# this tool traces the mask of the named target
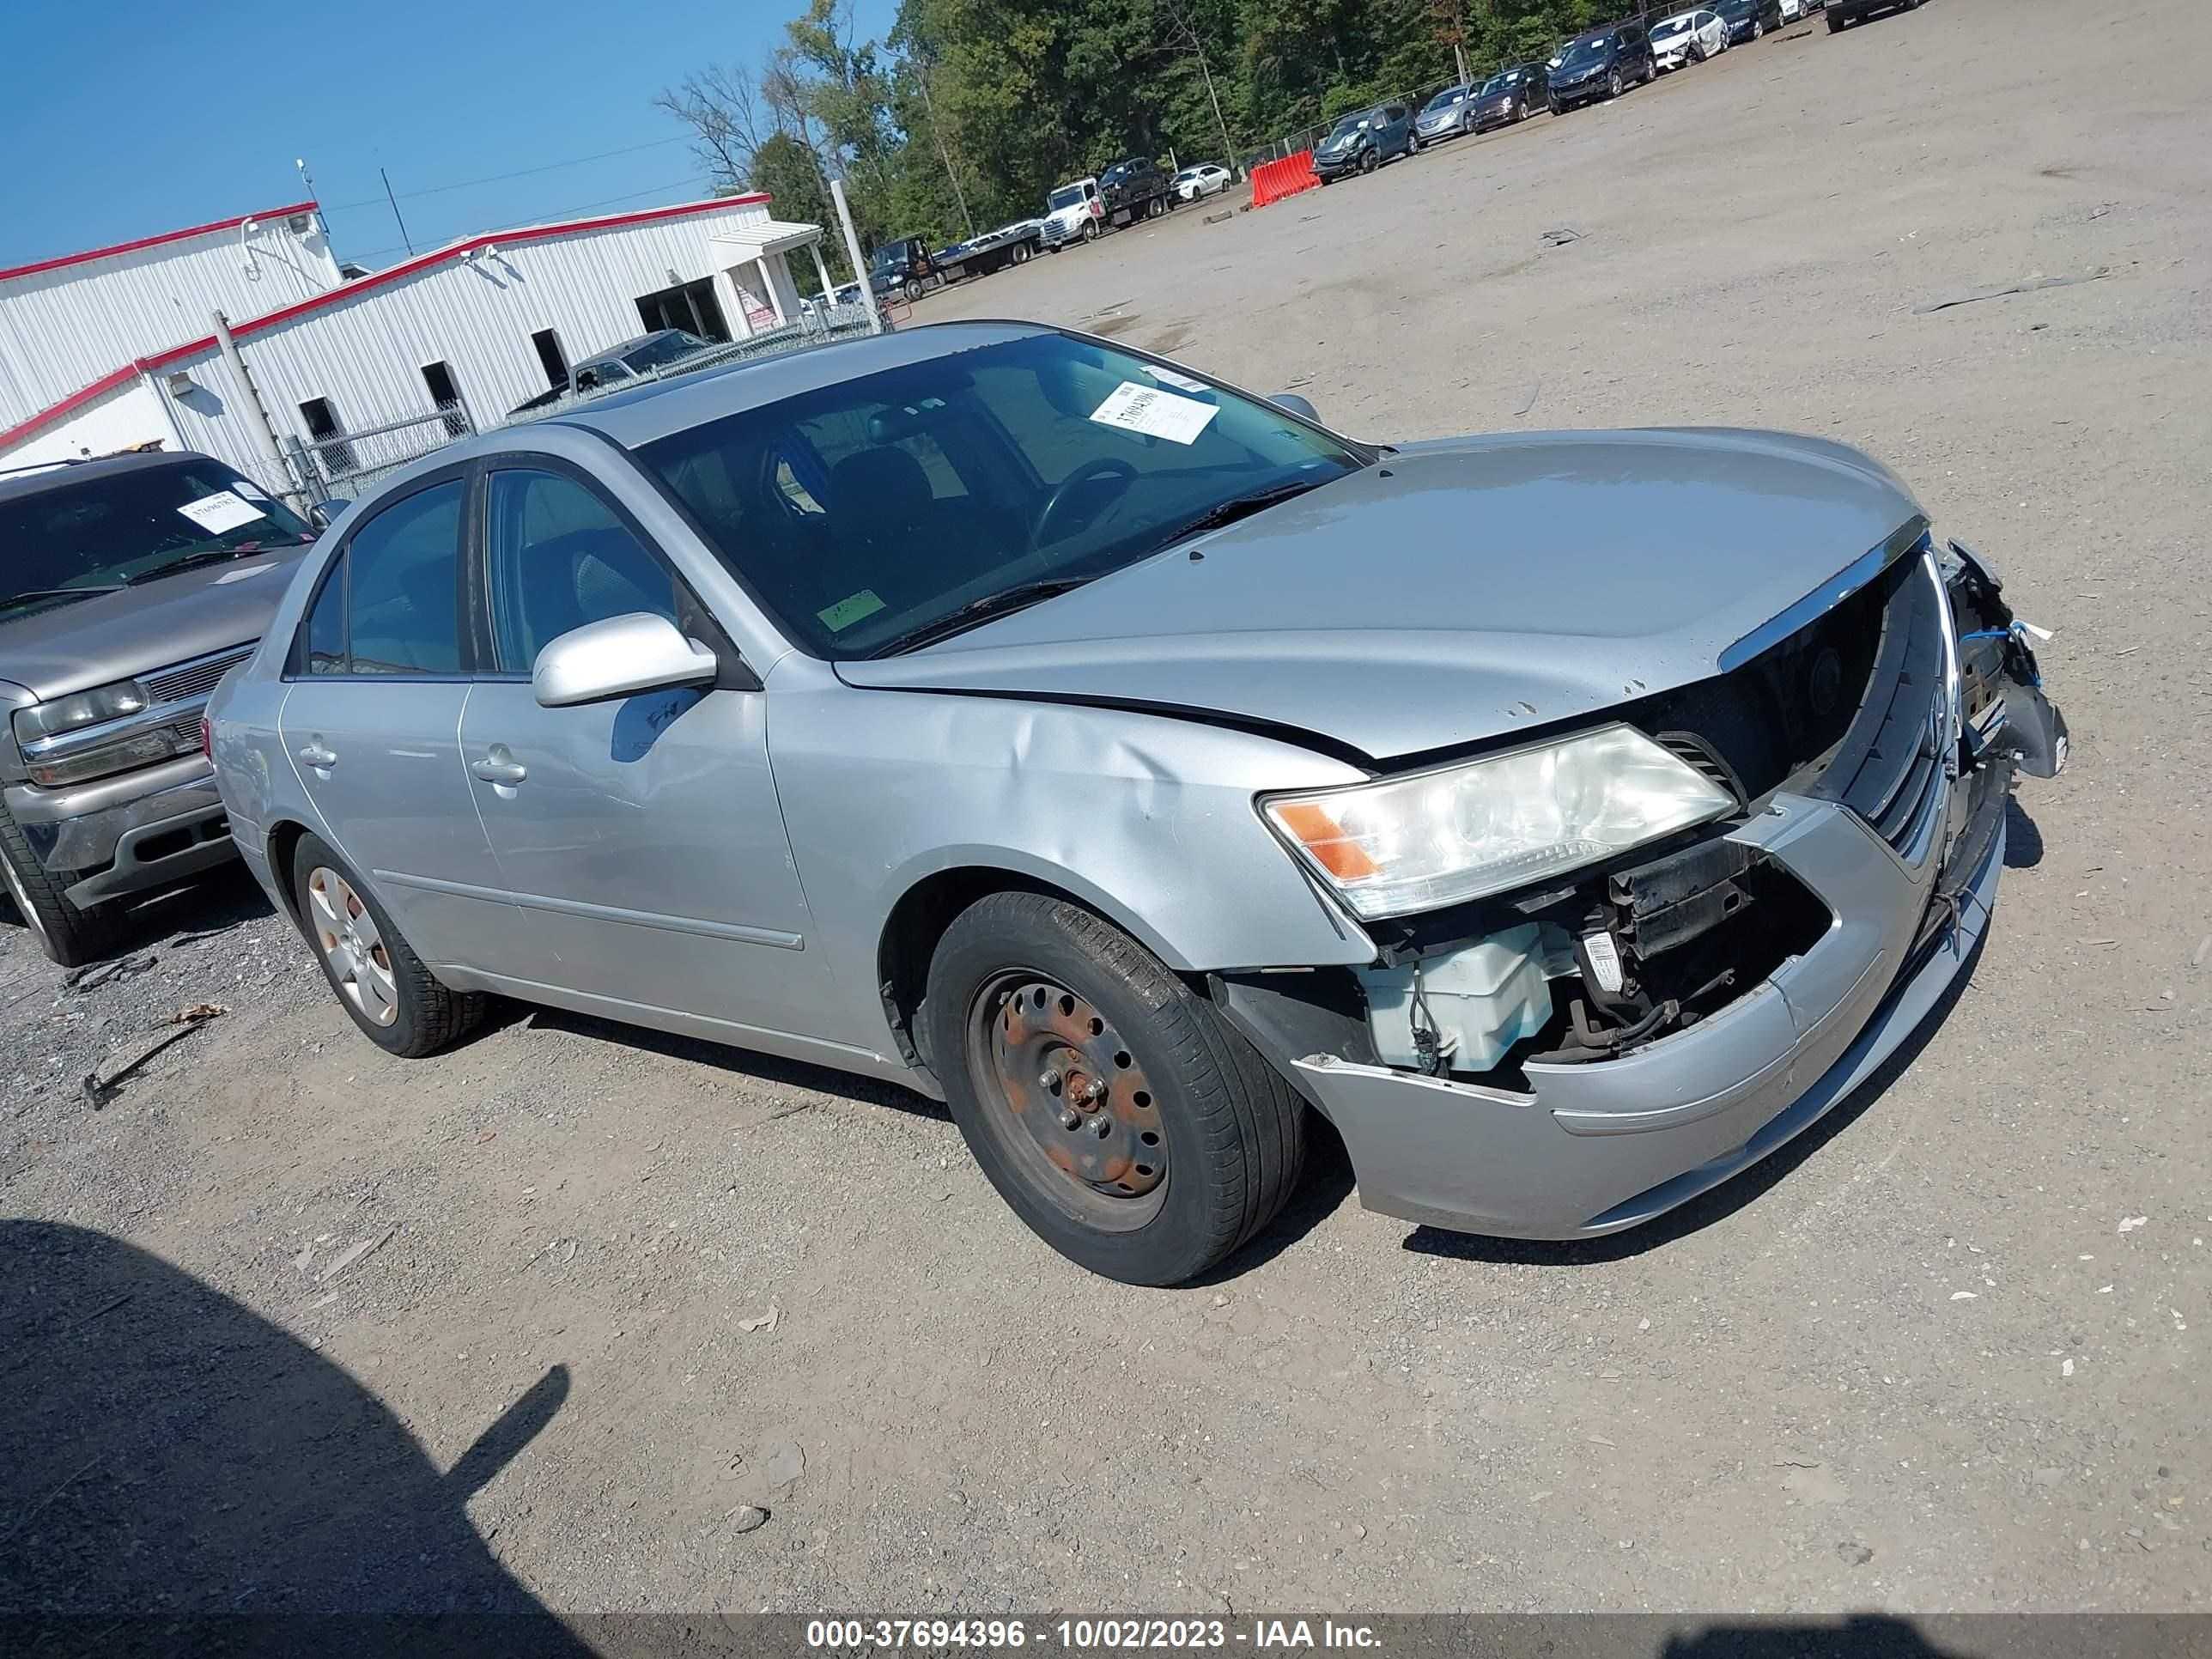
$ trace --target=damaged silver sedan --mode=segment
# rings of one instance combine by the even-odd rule
[[[1931,529],[1904,484],[1863,453],[1814,440],[1721,429],[1514,434],[1390,446],[1338,437],[1297,398],[1263,399],[1117,344],[1027,325],[957,323],[683,378],[452,447],[350,508],[313,550],[254,659],[217,694],[210,737],[234,839],[371,1041],[414,1056],[456,1041],[497,993],[896,1080],[945,1100],[982,1170],[1024,1221],[1076,1262],[1128,1282],[1173,1284],[1216,1264],[1271,1219],[1294,1186],[1314,1111],[1341,1135],[1370,1208],[1465,1231],[1566,1238],[1632,1227],[1725,1180],[1814,1121],[1895,1050],[1967,966],[1994,902],[2014,771],[2056,772],[2067,738],[1990,566]]]

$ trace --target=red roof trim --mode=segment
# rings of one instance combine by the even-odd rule
[[[319,210],[319,203],[310,200],[166,233],[0,270],[2,282],[135,252],[181,240],[237,228],[250,220],[269,220]]]
[[[526,243],[562,235],[695,216],[734,207],[766,204],[773,198],[765,191],[605,216],[489,233],[447,246],[233,326],[234,339],[246,339],[299,317],[350,300],[392,282],[489,246]],[[141,372],[158,372],[168,365],[211,351],[217,343],[212,334],[137,359],[0,433],[0,450],[130,380]]]

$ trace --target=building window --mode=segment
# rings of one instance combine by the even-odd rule
[[[635,301],[646,331],[652,332],[665,329],[679,329],[708,341],[724,342],[731,338],[711,277],[641,295]]]
[[[343,426],[329,398],[317,398],[302,402],[298,407],[309,434],[310,445],[321,462],[325,475],[331,477],[355,471],[356,464],[350,446],[336,441],[342,436]]]
[[[550,388],[566,390],[569,381],[568,364],[556,331],[550,328],[534,332],[532,339]]]
[[[467,415],[449,366],[441,361],[422,366],[421,372],[434,406],[446,415],[445,426],[449,435],[457,438],[467,434],[471,428]]]

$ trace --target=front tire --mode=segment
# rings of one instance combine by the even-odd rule
[[[58,879],[37,860],[21,829],[3,805],[0,805],[0,878],[32,938],[49,960],[64,968],[81,967],[106,955],[117,941],[117,911],[112,903],[81,909],[65,896],[66,881]]]
[[[1148,1286],[1179,1284],[1217,1264],[1273,1218],[1294,1187],[1303,1159],[1305,1104],[1213,1007],[1128,936],[1073,902],[1033,892],[988,895],[954,920],[935,950],[921,1017],[927,1052],[965,1140],[992,1185],[1030,1227],[1069,1260],[1110,1279]]]
[[[1607,83],[1608,100],[1616,100],[1621,96],[1625,89],[1624,78],[1616,68],[1609,73]]]
[[[313,834],[303,835],[293,854],[292,889],[296,914],[340,1002],[364,1035],[386,1051],[407,1059],[428,1056],[457,1042],[480,1024],[486,1003],[480,994],[457,993],[436,980],[408,944],[389,915],[334,850]]]

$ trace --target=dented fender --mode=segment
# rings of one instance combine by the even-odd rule
[[[1364,775],[1346,763],[1281,739],[1184,719],[1058,702],[848,686],[811,659],[779,664],[769,698],[770,757],[794,860],[819,939],[857,1029],[888,1040],[875,980],[878,944],[898,899],[930,876],[957,868],[996,869],[1064,890],[1121,926],[1178,971],[1367,963],[1376,954],[1368,936],[1316,888],[1260,818],[1252,800],[1260,791],[1340,785]]]

